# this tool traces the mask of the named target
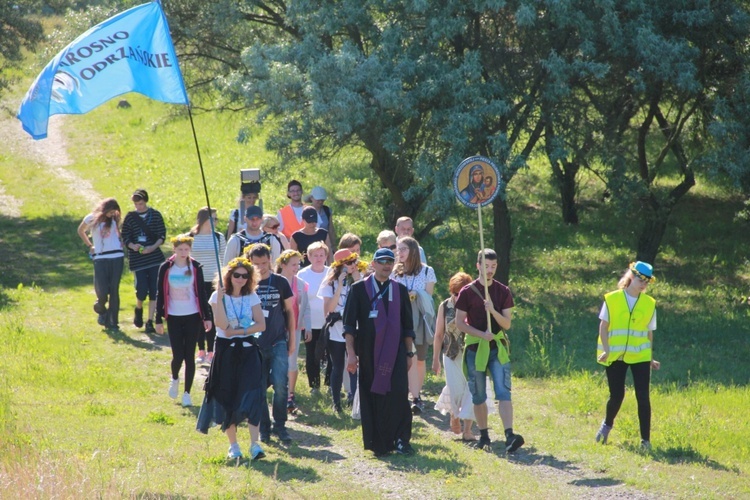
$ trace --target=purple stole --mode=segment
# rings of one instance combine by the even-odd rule
[[[400,290],[397,282],[390,280],[389,289],[375,304],[375,298],[378,294],[375,290],[375,278],[372,274],[366,281],[365,286],[370,302],[370,311],[374,305],[378,315],[374,320],[375,332],[374,357],[374,373],[373,382],[370,390],[374,393],[384,395],[391,390],[391,378],[401,340],[401,325]],[[393,300],[389,307],[389,313],[386,313],[384,301],[389,300],[391,296]]]

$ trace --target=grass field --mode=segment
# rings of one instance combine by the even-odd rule
[[[151,192],[151,204],[165,215],[170,235],[187,230],[204,200],[190,128],[182,109],[127,96],[134,107],[122,110],[112,102],[85,116],[64,118],[62,129],[71,163],[52,169],[17,141],[0,150],[0,193],[17,212],[0,216],[0,338],[4,347],[0,369],[0,497],[45,498],[134,497],[407,498],[527,497],[544,498],[655,497],[750,498],[750,424],[744,413],[750,408],[748,323],[750,312],[744,301],[750,282],[750,262],[744,253],[750,242],[747,226],[732,220],[742,201],[730,187],[703,177],[675,214],[655,269],[659,281],[649,289],[659,308],[654,352],[664,368],[653,376],[653,453],[640,453],[635,402],[630,390],[607,446],[596,446],[592,439],[605,410],[606,382],[593,358],[601,294],[612,289],[634,253],[637,221],[600,200],[602,188],[592,178],[583,181],[581,225],[563,226],[544,164],[520,173],[509,188],[515,241],[510,284],[516,299],[512,329],[516,426],[529,443],[514,456],[479,452],[452,438],[446,418],[431,410],[414,421],[416,457],[375,459],[363,451],[357,422],[334,414],[326,396],[311,397],[302,372],[297,390],[304,412],[290,424],[294,443],[286,448],[275,443],[267,449],[268,459],[245,469],[225,466],[226,438],[214,429],[207,437],[194,431],[197,408],[184,409],[167,398],[169,352],[165,337],[145,335],[128,324],[134,301],[130,273],[122,281],[121,332],[100,330],[93,312],[92,267],[75,232],[79,221],[93,207],[80,188],[86,180],[101,197],[115,196],[128,211],[130,193],[139,186]],[[240,168],[261,167],[266,212],[283,205],[287,179],[298,178],[307,189],[319,183],[328,189],[339,232],[350,230],[362,235],[369,253],[384,223],[378,205],[381,190],[362,153],[354,151],[328,163],[285,167],[263,148],[264,133],[243,116],[225,114],[195,116],[212,206],[219,208],[222,228],[236,198]],[[457,207],[453,217],[421,241],[439,278],[438,296],[444,296],[449,275],[461,269],[471,272],[477,247],[477,222],[473,213]],[[428,399],[435,400],[443,381],[431,374],[426,383]],[[496,414],[490,417],[492,437],[499,439],[503,429]],[[248,127],[250,140],[243,145],[235,140],[240,127]],[[17,122],[4,115],[0,128],[17,127]],[[6,96],[5,106],[15,109],[17,96]],[[247,430],[240,430],[241,441],[247,449]],[[200,401],[200,384],[195,384],[194,401]],[[73,176],[59,177],[61,167]]]

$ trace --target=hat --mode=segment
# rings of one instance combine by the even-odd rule
[[[326,200],[327,198],[327,193],[325,189],[323,187],[319,186],[315,186],[311,191],[310,193],[310,197],[317,200]]]
[[[146,202],[148,202],[149,199],[147,191],[145,189],[139,188],[133,194],[131,198],[132,201],[136,201],[135,198],[139,198]]]
[[[373,261],[384,260],[388,260],[395,261],[395,256],[393,252],[390,248],[379,248],[375,253],[373,257]]]
[[[261,187],[260,182],[251,181],[253,182],[245,182],[241,184],[241,192],[243,195],[250,194],[256,194],[260,193]]]
[[[630,264],[629,269],[638,277],[646,281],[650,282],[656,280],[653,276],[653,267],[649,264],[641,261],[637,261]]]
[[[342,261],[348,258],[353,253],[351,250],[347,249],[341,249],[337,251],[336,251],[334,255],[334,261]]]
[[[318,214],[315,208],[310,206],[308,206],[303,209],[302,214],[302,219],[306,222],[318,222]]]
[[[245,213],[245,217],[249,218],[248,219],[256,217],[261,218],[263,217],[263,213],[262,209],[258,206],[251,206],[246,209]]]

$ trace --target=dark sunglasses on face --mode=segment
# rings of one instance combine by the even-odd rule
[[[267,226],[268,228],[273,229],[274,229],[274,230],[279,228],[280,226],[280,224],[277,224],[273,225]]]
[[[393,264],[394,261],[391,259],[378,259],[373,262],[383,265]]]
[[[233,272],[232,275],[234,278],[239,279],[243,279],[245,280],[249,279],[249,273],[245,273]]]

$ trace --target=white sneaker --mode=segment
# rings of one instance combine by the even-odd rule
[[[177,399],[178,393],[179,379],[174,379],[172,380],[171,380],[168,392],[169,397],[173,399]]]
[[[184,392],[182,396],[182,406],[184,407],[188,407],[192,406],[192,401],[189,393],[185,392]]]

